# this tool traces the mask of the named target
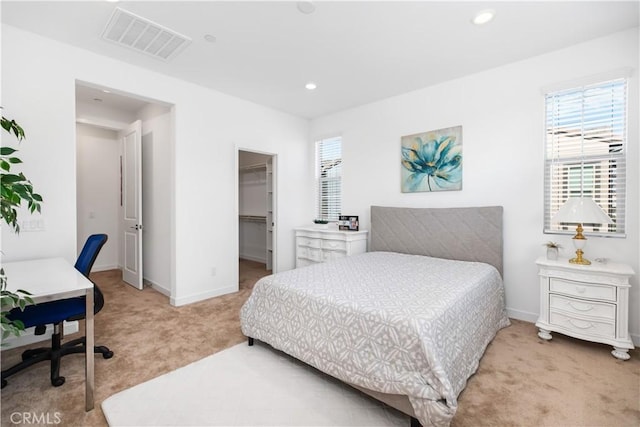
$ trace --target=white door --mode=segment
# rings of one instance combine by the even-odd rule
[[[133,286],[141,290],[143,286],[142,255],[142,197],[141,174],[142,164],[141,121],[137,120],[121,133],[122,147],[121,183],[122,187],[122,208],[123,253],[123,280]]]

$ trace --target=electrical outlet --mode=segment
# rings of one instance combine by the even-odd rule
[[[45,231],[45,223],[43,219],[30,219],[28,220],[21,221],[20,226],[20,230],[26,232],[36,232]]]

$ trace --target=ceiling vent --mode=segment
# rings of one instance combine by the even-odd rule
[[[191,41],[191,39],[165,27],[120,8],[116,8],[109,21],[101,37],[108,41],[149,55],[162,60],[167,61],[174,57],[185,48]]]

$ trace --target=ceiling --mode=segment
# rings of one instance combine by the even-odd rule
[[[436,2],[372,1],[314,1],[314,13],[304,14],[298,10],[298,2],[246,1],[69,1],[3,1],[1,15],[4,23],[107,56],[185,80],[305,118],[314,118],[555,50],[639,25],[639,2],[591,1]],[[100,36],[117,6],[191,38],[192,42],[171,60],[164,61],[106,41]],[[489,8],[495,10],[495,19],[484,26],[473,25],[470,21],[477,12]],[[318,84],[315,91],[304,89],[309,80]],[[215,38],[214,43],[204,40],[207,34]]]

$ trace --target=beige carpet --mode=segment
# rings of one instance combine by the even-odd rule
[[[138,291],[123,283],[118,271],[103,272],[92,275],[105,294],[106,306],[96,317],[96,342],[111,347],[116,355],[111,359],[96,358],[96,410],[84,413],[84,364],[82,355],[67,356],[63,361],[61,372],[68,381],[60,388],[51,387],[49,380],[49,366],[44,363],[11,377],[8,386],[1,392],[1,426],[13,426],[10,415],[17,413],[48,414],[51,421],[57,413],[61,426],[107,426],[100,407],[102,401],[112,395],[244,341],[239,326],[239,310],[258,277],[268,273],[258,263],[241,262],[241,292],[177,308],[170,306],[166,297],[148,288]],[[623,362],[611,357],[608,346],[584,342],[555,334],[552,341],[544,342],[537,337],[535,325],[515,320],[512,326],[501,331],[485,353],[477,374],[472,377],[459,399],[459,408],[452,426],[640,426],[640,351],[631,351],[631,360]],[[2,352],[2,366],[6,368],[17,360],[23,348]]]

